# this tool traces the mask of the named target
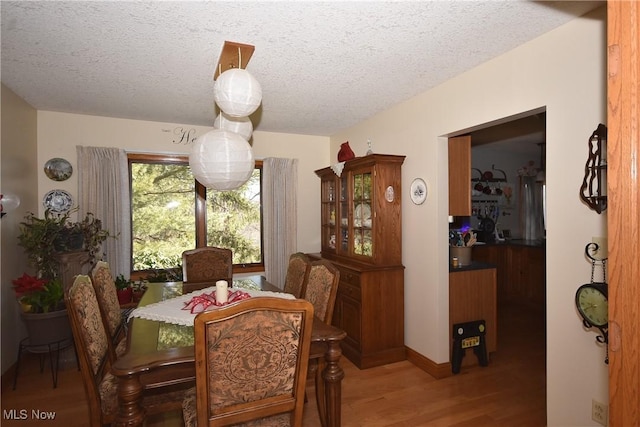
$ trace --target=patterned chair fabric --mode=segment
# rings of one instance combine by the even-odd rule
[[[110,352],[115,352],[115,357],[121,356],[126,348],[123,344],[126,334],[125,325],[122,316],[122,311],[119,304],[115,282],[108,263],[103,261],[98,261],[91,273],[91,278],[98,302],[101,315],[108,333],[111,338],[110,347]],[[111,353],[113,361],[113,353]]]
[[[109,339],[101,315],[95,291],[89,276],[85,275],[77,275],[71,287],[65,291],[65,299],[76,347],[79,364],[89,407],[89,420],[88,425],[92,427],[100,427],[111,424],[114,420],[118,410],[117,391],[117,379],[110,372],[112,362],[109,356]],[[152,395],[143,395],[143,403],[148,413],[158,413],[179,408],[185,395],[185,390],[175,390],[165,391],[161,389]]]
[[[102,385],[102,380],[109,375],[110,363],[108,355],[108,338],[101,315],[96,295],[89,276],[83,275],[77,275],[71,287],[67,291],[66,302],[75,342],[85,389],[89,403],[91,426],[100,426],[112,421],[115,414],[112,409],[117,406],[117,401],[112,401],[111,395],[116,396],[110,389],[110,378]]]
[[[197,286],[188,286],[194,283],[202,283],[213,284],[219,280],[226,280],[231,287],[233,276],[233,267],[232,252],[230,249],[214,247],[203,247],[185,251],[182,254],[182,258],[183,280],[187,289],[194,290],[198,288]]]
[[[279,298],[256,297],[196,315],[194,326],[196,373],[196,387],[188,392],[183,404],[185,427],[197,426],[206,427],[217,425],[268,426],[301,426],[313,317],[313,306],[306,300],[287,300]]]
[[[297,298],[302,298],[304,294],[304,286],[310,263],[308,256],[300,252],[290,255],[284,286],[284,292],[294,295]]]
[[[304,299],[313,303],[315,316],[327,324],[331,324],[340,275],[339,271],[331,262],[324,260],[319,260],[311,263],[305,286]]]

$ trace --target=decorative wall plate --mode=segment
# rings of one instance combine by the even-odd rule
[[[414,204],[423,204],[427,197],[427,187],[425,181],[420,178],[415,178],[410,186],[411,198]]]
[[[393,186],[388,186],[386,189],[385,193],[385,197],[386,201],[390,203],[394,201],[395,197],[395,192]]]
[[[61,190],[52,190],[45,195],[43,199],[43,204],[45,208],[50,210],[50,212],[58,214],[64,213],[70,210],[73,204],[73,200],[71,195],[67,191]]]
[[[45,163],[44,167],[44,171],[47,177],[55,181],[62,181],[66,180],[71,177],[73,170],[72,166],[66,159],[60,158],[52,158]]]

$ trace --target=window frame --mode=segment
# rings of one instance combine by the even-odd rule
[[[131,173],[132,163],[161,164],[188,165],[188,155],[170,154],[132,153],[127,153],[128,172],[130,195],[130,206],[134,205],[132,200],[133,196],[132,185],[133,178]],[[206,220],[206,187],[203,185],[194,177],[195,185],[195,239],[196,237],[195,247],[197,248],[206,246],[206,237],[207,233]],[[264,237],[263,200],[261,195],[260,202],[260,231],[261,260],[259,263],[243,264],[233,264],[233,274],[252,273],[264,271]],[[133,270],[133,227],[131,227],[131,235],[129,239],[131,258],[131,277],[138,280],[145,276],[148,271],[144,270]],[[263,171],[263,164],[262,160],[255,160],[255,164],[254,169],[260,169],[261,173],[260,178],[260,185],[262,189]],[[129,221],[133,226],[133,209],[129,208]]]

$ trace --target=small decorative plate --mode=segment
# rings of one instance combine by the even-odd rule
[[[411,198],[414,204],[423,204],[427,197],[427,187],[425,181],[420,178],[415,178],[410,186]]]
[[[47,177],[55,181],[62,181],[66,180],[71,177],[73,170],[72,166],[66,159],[60,158],[52,158],[45,163],[44,167],[44,171]]]
[[[43,199],[43,204],[45,208],[50,210],[50,212],[59,214],[64,213],[70,210],[73,204],[73,200],[71,195],[67,191],[61,190],[52,190],[45,195]]]

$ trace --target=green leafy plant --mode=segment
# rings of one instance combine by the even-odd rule
[[[34,313],[46,313],[64,309],[64,301],[63,303],[64,292],[63,285],[60,279],[42,279],[24,273],[21,277],[12,280],[14,291],[16,296],[22,305],[23,311]]]
[[[24,248],[30,263],[37,270],[37,277],[48,279],[54,279],[59,277],[58,264],[55,255],[57,253],[83,249],[89,251],[89,260],[92,266],[102,258],[102,244],[108,237],[112,237],[108,230],[103,230],[101,221],[91,213],[87,213],[81,221],[75,222],[70,219],[71,213],[77,210],[77,208],[62,214],[56,214],[47,209],[42,219],[30,212],[25,216],[25,220],[20,223],[20,232],[18,236],[19,245]]]
[[[115,285],[117,290],[124,290],[128,288],[132,287],[133,283],[131,280],[125,278],[123,274],[119,274],[114,280]]]

